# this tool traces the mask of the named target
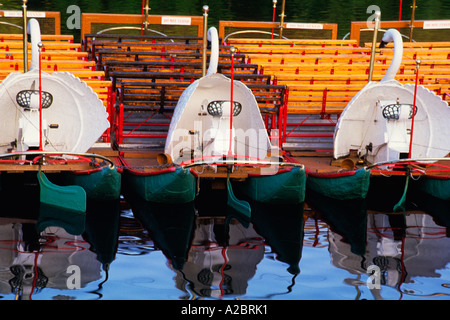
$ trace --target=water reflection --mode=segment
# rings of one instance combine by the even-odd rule
[[[79,273],[81,278],[74,280],[73,285],[81,287],[100,278],[101,263],[96,259],[96,255],[89,249],[90,245],[79,236],[73,236],[60,227],[48,227],[40,236],[36,233],[34,224],[25,222],[10,221],[2,219],[0,227],[1,240],[0,257],[2,271],[0,277],[0,293],[5,294],[13,293],[16,299],[32,299],[33,294],[38,293],[45,288],[67,289],[70,284],[72,272],[68,272],[70,266],[76,265],[83,271]]]
[[[186,298],[195,297],[222,297],[226,295],[245,295],[247,288],[248,282],[254,275],[258,264],[264,257],[265,248],[263,238],[257,234],[252,226],[245,228],[234,219],[228,226],[222,218],[200,218],[197,221],[195,233],[186,264],[183,269],[177,270],[176,281],[176,287],[186,293]]]
[[[450,296],[450,292],[443,289],[441,292],[435,292],[436,288],[430,287],[431,292],[425,293],[418,293],[425,288],[415,289],[408,289],[408,287],[414,288],[417,278],[441,278],[440,270],[444,270],[450,261],[450,253],[449,248],[450,240],[446,233],[446,228],[437,225],[431,216],[421,212],[411,212],[405,217],[401,214],[384,214],[376,213],[368,215],[367,251],[362,258],[351,253],[349,245],[342,241],[342,236],[333,231],[329,231],[330,244],[329,249],[332,264],[358,277],[345,279],[346,283],[355,287],[356,291],[367,288],[367,281],[361,281],[362,277],[368,278],[367,270],[371,266],[377,266],[380,271],[380,288],[374,288],[369,291],[374,299],[383,299],[383,287],[385,286],[396,289],[399,294],[398,298],[403,298],[403,295],[421,296],[432,295],[439,295]]]
[[[185,263],[191,240],[194,226],[195,212],[194,202],[179,204],[167,204],[147,202],[135,194],[127,194],[127,200],[131,207],[132,212],[134,216],[149,233],[151,238],[156,246],[166,255],[174,269],[182,269]]]
[[[329,225],[328,234],[329,250],[331,262],[335,267],[346,270],[352,276],[343,280],[345,284],[355,287],[356,299],[361,298],[363,292],[367,291],[373,299],[392,299],[392,292],[386,292],[386,288],[396,289],[397,294],[396,299],[402,299],[406,296],[417,297],[429,297],[450,296],[445,283],[438,288],[432,285],[427,286],[428,279],[423,282],[417,279],[441,278],[441,270],[447,269],[450,261],[449,214],[449,201],[444,201],[431,197],[424,196],[414,199],[414,205],[420,209],[405,212],[407,214],[372,211],[367,212],[365,202],[355,202],[351,203],[321,198],[317,195],[310,194],[308,198],[314,210],[313,217],[324,221]],[[374,266],[379,273],[373,274]]]
[[[65,219],[57,219],[57,211],[51,208],[41,206],[33,212],[37,219],[28,219],[17,216],[12,218],[0,217],[0,292],[5,295],[12,294],[16,300],[31,300],[37,294],[47,289],[58,289],[63,290],[85,288],[89,283],[99,280],[103,277],[102,268],[107,273],[110,263],[114,260],[117,247],[117,238],[119,210],[119,202],[89,203],[83,230],[66,226]],[[52,296],[53,299],[70,299],[75,298],[65,290],[65,294]],[[100,292],[91,292],[97,295],[101,297]],[[58,212],[61,216],[67,212]],[[41,213],[46,219],[41,219]]]
[[[293,276],[300,272],[299,265],[303,243],[303,205],[287,206],[283,205],[274,206],[252,203],[252,220],[249,226],[245,226],[235,219],[230,219],[211,210],[198,214],[193,203],[171,205],[146,202],[139,198],[132,195],[127,195],[127,200],[130,204],[133,214],[147,231],[155,246],[161,250],[167,258],[171,269],[176,273],[174,286],[186,294],[182,299],[213,297],[218,299],[227,296],[241,296],[246,294],[248,283],[254,276],[258,265],[265,257],[267,244],[271,248],[278,260],[288,265],[287,269]],[[127,247],[126,252],[137,251]]]
[[[315,211],[315,218],[320,219],[326,222],[330,229],[338,233],[342,236],[342,241],[344,241],[350,245],[350,251],[359,256],[364,255],[366,248],[366,242],[367,210],[365,201],[361,199],[341,200],[326,197],[312,190],[307,189],[307,197],[308,205],[312,207]]]
[[[331,201],[309,194],[306,212],[302,206],[274,206],[252,203],[252,220],[247,229],[237,220],[229,219],[211,209],[198,212],[194,203],[179,205],[163,205],[129,200],[127,208],[121,203],[89,203],[83,232],[73,235],[75,229],[58,227],[56,219],[39,234],[40,207],[31,219],[29,213],[24,217],[0,217],[0,295],[7,299],[103,299],[116,298],[159,299],[163,287],[167,299],[234,299],[248,298],[269,299],[353,299],[449,299],[450,253],[448,203],[422,198],[415,200],[421,209],[394,214],[368,210],[364,202],[349,202]],[[379,271],[379,287],[369,288],[370,270],[374,265]],[[73,266],[80,268],[80,279],[75,278],[76,272]],[[45,218],[58,218],[46,212]]]

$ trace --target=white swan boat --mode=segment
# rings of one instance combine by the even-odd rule
[[[132,169],[132,164],[124,161],[124,174],[125,188],[129,187],[149,201],[164,202],[186,202],[194,200],[198,190],[208,185],[228,190],[228,206],[238,206],[237,211],[245,211],[249,214],[251,210],[249,204],[234,197],[230,181],[234,181],[245,196],[255,201],[268,202],[284,202],[299,203],[304,201],[304,187],[306,178],[303,165],[286,161],[281,154],[278,148],[271,144],[268,134],[263,122],[257,102],[251,90],[243,83],[216,73],[218,61],[218,37],[216,28],[209,28],[208,36],[212,43],[210,63],[206,75],[194,82],[184,90],[178,102],[171,121],[163,154],[158,155],[159,163],[167,167],[139,172]]]
[[[30,71],[23,73],[12,72],[0,85],[0,170],[1,192],[7,192],[19,181],[28,184],[30,179],[36,182],[36,172],[40,183],[41,201],[54,206],[71,207],[77,211],[83,211],[84,205],[77,205],[89,198],[98,199],[118,199],[120,192],[120,174],[112,161],[105,157],[87,152],[109,126],[108,116],[102,102],[87,84],[68,72],[58,72],[48,74],[40,70],[40,51],[42,46],[39,23],[34,19],[29,19],[28,26],[32,53]],[[44,175],[49,174],[50,180]]]
[[[395,76],[402,62],[403,48],[403,42],[400,33],[395,29],[389,29],[383,36],[382,43],[394,42],[394,54],[393,59],[385,75],[380,82],[369,82],[349,103],[341,115],[337,124],[334,135],[334,159],[340,159],[348,157],[351,153],[355,153],[369,165],[373,175],[381,174],[388,175],[425,176],[421,181],[421,186],[425,191],[443,199],[450,200],[450,166],[445,165],[450,149],[450,106],[437,95],[421,85],[407,84],[402,84],[395,80]],[[407,168],[399,171],[399,167]],[[419,72],[418,66],[415,72]]]

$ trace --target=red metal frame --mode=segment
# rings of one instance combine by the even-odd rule
[[[116,115],[115,120],[113,125],[116,136],[116,140],[118,144],[122,144],[124,138],[163,138],[167,137],[167,134],[142,134],[133,133],[142,126],[168,126],[171,124],[151,123],[146,122],[155,116],[158,112],[156,111],[144,120],[141,122],[126,122],[125,120],[135,112],[130,112],[125,118],[124,113],[124,108],[123,103],[118,104],[119,111],[116,110]],[[127,133],[124,132],[124,125],[129,126],[135,126]],[[161,113],[170,121],[171,116],[165,113]]]

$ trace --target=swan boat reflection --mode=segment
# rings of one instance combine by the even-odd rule
[[[336,232],[329,230],[329,248],[332,264],[339,268],[346,270],[351,274],[357,276],[356,280],[348,277],[345,281],[348,285],[354,286],[357,292],[361,292],[358,288],[367,287],[367,282],[361,280],[368,277],[368,268],[375,265],[380,271],[380,283],[381,287],[370,289],[370,292],[375,299],[383,299],[383,287],[387,286],[396,289],[400,295],[424,296],[429,295],[449,295],[444,292],[440,293],[434,292],[427,293],[415,292],[414,287],[415,279],[420,277],[437,278],[441,277],[439,270],[445,269],[450,261],[450,254],[448,250],[441,250],[449,247],[450,241],[448,234],[448,227],[438,225],[431,216],[420,212],[409,212],[406,218],[401,214],[368,214],[367,223],[367,248],[363,257],[351,253],[349,244],[342,240],[342,236]]]

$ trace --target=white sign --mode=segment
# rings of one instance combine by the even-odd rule
[[[163,16],[161,19],[161,24],[166,25],[191,25],[191,19],[190,17],[186,17],[168,16]]]
[[[3,11],[3,16],[6,17],[21,17],[23,16],[23,12],[21,11],[5,10],[7,11]],[[27,11],[27,17],[34,18],[44,18],[46,17],[46,13],[44,12],[31,11]]]
[[[309,29],[322,30],[323,28],[323,24],[313,23],[286,23],[286,28],[293,29]]]
[[[429,21],[424,21],[423,29],[450,29],[450,20],[431,20]]]

